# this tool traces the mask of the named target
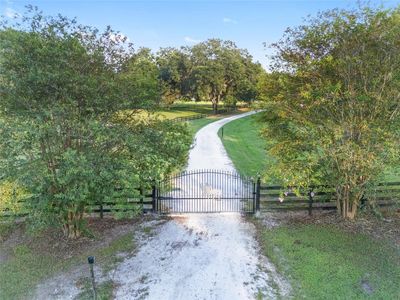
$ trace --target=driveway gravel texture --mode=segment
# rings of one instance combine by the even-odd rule
[[[113,279],[117,284],[116,299],[183,299],[254,299],[258,298],[269,299],[284,297],[289,295],[290,288],[286,280],[277,274],[272,264],[262,255],[255,237],[255,227],[238,213],[222,213],[218,214],[183,214],[172,216],[171,220],[158,227],[155,234],[143,241],[137,255],[124,261],[114,273]],[[236,171],[225,150],[222,143],[217,134],[219,129],[226,123],[255,113],[255,111],[233,116],[212,123],[200,129],[196,135],[189,157],[187,171],[202,169],[216,169],[228,171]]]

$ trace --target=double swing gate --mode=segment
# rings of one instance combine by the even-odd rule
[[[205,213],[232,212],[253,213],[259,209],[260,182],[248,177],[243,176],[235,172],[219,170],[194,170],[184,172],[170,177],[158,183],[153,190],[153,208],[156,212],[164,214],[171,213]]]

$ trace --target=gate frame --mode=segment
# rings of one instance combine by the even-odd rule
[[[252,199],[252,211],[239,211],[237,212],[249,214],[254,214],[260,211],[260,198],[261,180],[259,175],[255,181],[253,177],[244,176],[239,173],[235,171],[228,171],[216,169],[195,169],[197,170],[184,171],[174,175],[168,177],[163,180],[158,181],[157,183],[152,186],[152,209],[153,213],[166,214],[168,212],[163,212],[158,210],[159,204],[162,198],[160,191],[161,184],[184,176],[207,173],[212,174],[218,174],[228,176],[236,177],[247,181],[252,184],[253,195]],[[215,213],[213,212],[172,212],[177,214],[182,213]],[[200,198],[199,196],[198,200],[207,200],[204,198]],[[251,199],[246,198],[248,202]],[[180,198],[183,200],[185,198]],[[241,198],[237,198],[238,200]]]

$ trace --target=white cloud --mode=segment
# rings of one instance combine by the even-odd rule
[[[198,40],[187,36],[185,38],[184,36],[184,40],[187,42],[192,43],[200,43],[201,41],[202,40]]]
[[[224,17],[222,21],[225,23],[237,24],[238,22],[236,20],[226,17]]]
[[[6,17],[11,18],[16,18],[20,17],[20,14],[16,11],[13,9],[9,7],[6,8],[4,13]]]

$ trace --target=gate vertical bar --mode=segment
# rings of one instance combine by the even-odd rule
[[[152,187],[152,211],[155,212],[157,211],[156,207],[157,189],[155,182]]]
[[[260,197],[261,183],[261,179],[259,175],[257,179],[256,190],[256,201],[255,210],[253,209],[254,212],[259,212],[260,210]]]
[[[256,187],[256,182],[253,178],[252,183],[252,191],[253,197],[252,210],[253,214],[255,212],[256,200],[257,196]]]

